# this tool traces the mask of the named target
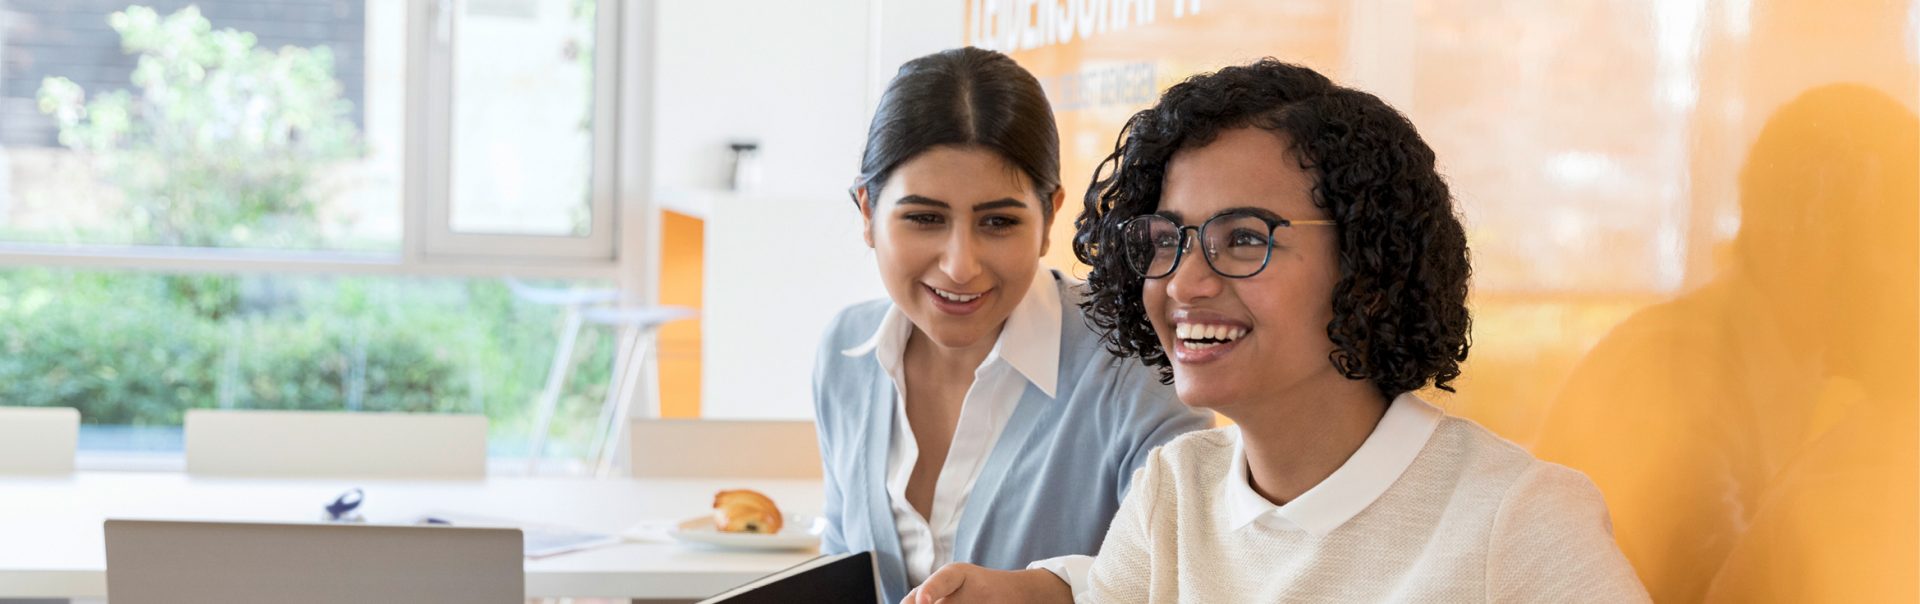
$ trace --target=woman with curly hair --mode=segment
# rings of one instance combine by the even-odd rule
[[[1268,59],[1192,78],[1168,89],[1156,105],[1133,116],[1096,176],[1077,224],[1076,255],[1092,267],[1085,309],[1111,351],[1159,369],[1186,405],[1213,410],[1235,421],[1232,427],[1192,433],[1150,453],[1096,556],[1047,560],[1026,571],[996,571],[958,564],[942,568],[908,599],[920,601],[1266,602],[1283,601],[1646,601],[1646,592],[1613,541],[1605,505],[1594,484],[1574,470],[1542,461],[1468,420],[1449,416],[1414,394],[1427,385],[1450,392],[1469,348],[1468,257],[1465,234],[1432,151],[1407,119],[1371,94],[1339,86],[1309,69]]]

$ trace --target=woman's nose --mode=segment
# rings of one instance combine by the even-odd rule
[[[959,231],[949,241],[940,263],[940,270],[957,285],[963,285],[972,282],[982,272],[977,253],[977,245],[970,233]]]

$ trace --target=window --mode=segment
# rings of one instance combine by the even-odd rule
[[[496,455],[525,454],[534,407],[550,368],[565,309],[518,293],[502,277],[536,280],[545,287],[609,289],[640,267],[639,253],[621,255],[616,231],[619,5],[591,0],[157,0],[104,10],[57,0],[16,0],[0,5],[0,351],[0,404],[78,407],[83,415],[82,451],[178,453],[180,416],[189,408],[283,408],[485,413],[491,420]],[[584,449],[616,354],[605,333],[582,333],[546,455],[562,456]]]
[[[610,255],[613,230],[606,217],[612,204],[611,128],[593,126],[612,123],[613,61],[601,60],[599,39],[613,35],[612,20],[599,18],[592,0],[471,0],[460,4],[436,25],[427,45],[430,64],[449,79],[449,86],[427,93],[432,115],[451,119],[429,119],[428,140],[449,150],[444,164],[450,188],[429,206],[428,253],[473,256],[533,254],[567,258],[605,258]]]
[[[0,91],[5,94],[0,132],[0,241],[44,244],[399,252],[405,38],[395,36],[406,17],[403,4],[372,2],[341,12],[259,11],[238,2],[204,2],[165,12],[146,5],[90,14],[55,0],[10,2],[3,19],[8,25],[0,51]]]
[[[0,270],[0,400],[10,405],[72,407],[81,410],[83,448],[122,455],[178,452],[183,411],[190,408],[331,410],[483,414],[490,418],[493,453],[507,457],[527,452],[536,399],[546,378],[564,308],[515,294],[508,284],[496,278],[404,278],[361,276],[206,275],[57,269]],[[613,350],[611,332],[589,328],[575,348],[548,451],[550,457],[583,453],[608,384]]]
[[[310,0],[161,2],[90,13],[54,0],[9,2],[0,47],[0,246],[16,254],[110,256],[142,266],[164,257],[409,264],[423,273],[444,272],[445,266],[510,260],[586,274],[609,272],[615,263],[617,55],[618,4],[600,8],[593,0],[522,0],[314,2]]]

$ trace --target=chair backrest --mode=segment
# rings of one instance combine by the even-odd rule
[[[64,407],[0,407],[0,475],[47,474],[68,474],[73,472],[80,415],[76,409]]]
[[[164,604],[218,602],[273,602],[287,604],[347,602],[491,603],[520,604],[526,601],[522,555],[523,538],[520,530],[458,527],[236,523],[109,520],[105,523],[108,598],[115,604]]]
[[[475,415],[285,411],[189,410],[184,421],[187,473],[197,475],[302,477],[482,479],[486,472],[486,417]]]
[[[818,479],[823,475],[814,422],[774,420],[673,420],[639,419],[630,424],[632,476],[652,478],[747,478]]]

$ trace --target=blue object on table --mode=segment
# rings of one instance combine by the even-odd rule
[[[361,488],[353,488],[343,493],[332,502],[325,506],[326,520],[336,522],[363,522],[365,517],[354,512],[361,506],[364,499],[364,494]]]

